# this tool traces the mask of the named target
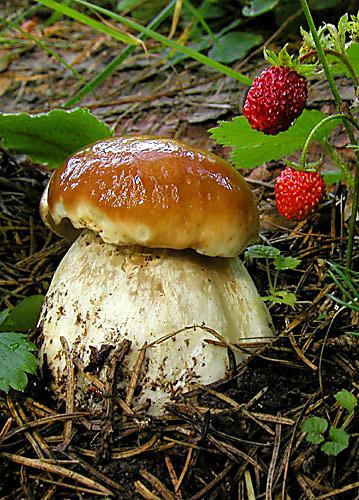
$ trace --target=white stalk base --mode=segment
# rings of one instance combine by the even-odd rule
[[[150,413],[157,415],[163,412],[163,404],[171,398],[191,389],[193,383],[208,384],[225,377],[229,367],[227,349],[221,346],[208,344],[205,339],[217,341],[217,337],[197,326],[202,325],[216,331],[230,344],[243,340],[255,341],[272,336],[271,319],[248,273],[239,258],[216,258],[203,256],[191,251],[176,251],[129,246],[121,247],[105,243],[92,233],[85,231],[74,243],[58,267],[46,297],[39,324],[44,336],[41,354],[46,354],[48,365],[53,375],[53,386],[58,397],[64,398],[66,394],[66,358],[60,339],[61,335],[66,339],[72,356],[80,360],[85,368],[90,364],[91,352],[100,351],[103,346],[119,346],[124,339],[131,341],[131,348],[121,367],[123,384],[118,388],[123,398],[141,348],[164,336],[185,328],[189,328],[146,350],[138,385],[141,389],[132,402],[134,406],[151,399]],[[85,400],[88,388],[84,380],[78,379],[76,401]],[[106,360],[97,374],[102,381],[106,381],[108,368]],[[243,357],[238,350],[233,349],[238,361]]]

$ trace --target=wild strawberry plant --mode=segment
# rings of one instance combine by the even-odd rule
[[[252,168],[271,160],[280,160],[288,165],[275,183],[276,206],[281,214],[289,219],[304,219],[317,209],[325,191],[323,182],[346,182],[352,193],[353,202],[348,232],[348,243],[346,259],[346,267],[350,269],[353,249],[355,222],[358,209],[359,185],[359,152],[355,137],[354,130],[359,128],[356,111],[359,97],[359,14],[355,16],[343,15],[337,25],[325,24],[317,30],[315,26],[306,0],[300,0],[309,28],[308,32],[302,30],[303,42],[301,49],[296,56],[290,55],[286,46],[277,54],[265,50],[264,56],[270,66],[254,79],[253,84],[248,93],[243,110],[244,116],[235,117],[231,122],[220,122],[217,128],[209,130],[212,136],[219,144],[232,147],[231,160],[239,168]],[[328,116],[318,111],[305,109],[307,94],[307,81],[310,77],[327,79],[338,112]],[[329,135],[339,122],[343,122],[348,138],[348,142],[356,157],[355,176],[351,174],[349,166],[333,147],[329,144]],[[308,163],[307,156],[308,148],[312,141],[319,142],[326,148],[338,167],[335,173],[327,171],[326,166],[321,159],[313,163]],[[354,97],[350,105],[343,102],[335,83],[335,75],[344,74],[353,80]],[[285,159],[286,155],[302,150],[300,162],[296,163]]]
[[[256,259],[264,259],[269,287],[268,288],[268,295],[260,297],[263,300],[273,303],[285,304],[291,307],[295,306],[297,299],[295,294],[286,290],[278,289],[278,279],[280,271],[287,270],[292,270],[297,268],[301,262],[300,259],[293,257],[286,257],[282,255],[280,250],[274,246],[258,245],[253,245],[248,247],[245,253],[245,258]]]

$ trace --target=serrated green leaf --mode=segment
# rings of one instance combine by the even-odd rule
[[[245,253],[247,257],[248,256],[254,258],[275,258],[279,256],[280,255],[280,251],[279,249],[272,246],[266,245],[253,245],[249,247],[248,247]]]
[[[322,434],[327,430],[328,426],[328,422],[323,418],[315,416],[308,418],[301,424],[301,429],[303,432],[315,434]]]
[[[261,297],[262,300],[280,304],[285,304],[293,308],[297,301],[297,299],[294,293],[289,292],[282,290],[278,291],[275,291],[275,294],[273,294],[266,296]]]
[[[275,258],[273,262],[275,269],[280,270],[294,269],[298,267],[301,262],[301,259],[290,257],[279,256]]]
[[[7,393],[11,387],[22,392],[25,388],[27,383],[27,373],[34,374],[37,369],[37,361],[35,357],[32,353],[36,348],[34,344],[27,340],[26,335],[19,333],[5,332],[0,334],[0,390]]]
[[[36,327],[44,297],[43,295],[35,295],[26,298],[16,305],[13,309],[9,311],[5,319],[0,325],[0,332],[12,331],[17,332],[25,332]]]
[[[100,121],[86,109],[77,108],[69,111],[59,109],[44,113],[33,115],[26,113],[0,114],[0,138],[2,146],[30,156],[33,161],[46,164],[50,167],[57,167],[69,156],[83,147],[102,139],[112,137],[111,129],[104,123]]]
[[[353,394],[348,391],[344,389],[336,393],[334,396],[336,400],[341,406],[347,410],[349,414],[353,413],[357,404],[357,399]]]
[[[326,442],[321,446],[321,450],[328,455],[332,456],[336,456],[342,451],[348,447],[349,443],[349,435],[344,429],[340,428],[331,427],[329,431],[329,436],[331,440]]]
[[[263,39],[262,35],[256,35],[251,33],[235,31],[226,34],[218,38],[218,43],[214,45],[209,51],[208,56],[217,61],[225,63],[230,63],[244,58],[252,48],[262,43]]]
[[[271,160],[277,160],[296,151],[303,148],[306,139],[314,126],[327,116],[316,110],[304,110],[302,114],[289,129],[274,136],[265,134],[251,128],[250,124],[244,116],[237,117],[229,122],[219,122],[218,127],[210,129],[209,131],[213,139],[225,146],[229,146],[233,148],[230,158],[237,168],[253,168]],[[320,128],[314,139],[320,142],[339,124],[336,122],[329,122],[328,124]]]

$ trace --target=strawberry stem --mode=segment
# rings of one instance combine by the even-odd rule
[[[336,50],[332,49],[324,48],[324,53],[327,54],[332,55],[336,57],[345,64],[348,70],[356,88],[359,88],[359,79],[356,74],[355,70],[352,65],[346,53],[341,53]],[[318,50],[314,50],[314,49],[302,55],[298,58],[301,63],[307,59],[313,56],[318,54]]]
[[[341,120],[345,119],[351,122],[355,128],[359,130],[359,126],[353,118],[343,113],[339,113],[334,115],[328,116],[324,118],[313,127],[306,140],[303,147],[300,163],[300,169],[305,171],[306,167],[306,159],[310,142],[311,142],[315,135],[321,127],[329,122],[336,120]]]
[[[310,30],[322,65],[333,96],[338,111],[341,113],[345,107],[334,81],[324,50],[319,38],[311,13],[307,0],[300,0],[303,11]],[[359,151],[355,149],[356,163],[356,167],[353,192],[352,209],[349,222],[348,239],[348,243],[345,262],[348,270],[351,270],[351,264],[354,244],[354,240],[356,220],[359,204]],[[354,123],[348,107],[342,118],[347,134],[352,145],[357,145],[350,122]]]

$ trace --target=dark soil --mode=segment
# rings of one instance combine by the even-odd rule
[[[355,336],[349,334],[358,330],[358,318],[348,309],[339,309],[329,295],[339,293],[327,273],[327,259],[342,263],[346,241],[348,200],[344,187],[338,188],[309,220],[301,223],[288,223],[276,214],[273,199],[273,180],[278,172],[278,165],[266,164],[246,174],[260,206],[263,239],[288,255],[303,259],[298,270],[281,272],[279,287],[296,293],[299,302],[294,309],[279,303],[270,307],[277,334],[270,344],[259,347],[223,381],[196,390],[197,403],[187,398],[169,403],[166,415],[160,419],[151,418],[144,409],[132,415],[125,412],[114,396],[109,402],[111,411],[100,415],[75,412],[72,416],[53,399],[47,373],[31,378],[25,393],[0,394],[0,499],[93,499],[113,496],[120,499],[264,499],[358,498],[358,414],[347,423],[346,430],[351,435],[348,448],[335,457],[326,456],[318,446],[307,442],[300,426],[304,419],[314,415],[323,417],[336,426],[344,424],[345,413],[335,401],[334,394],[343,388],[358,395],[359,346]],[[207,130],[215,125],[217,119],[229,119],[238,113],[246,90],[230,80],[188,61],[175,72],[168,65],[156,66],[139,52],[83,103],[119,133],[169,135],[213,150],[225,156],[228,152],[210,142]],[[52,275],[69,245],[45,229],[38,214],[38,202],[49,177],[47,169],[6,151],[0,151],[0,276],[1,308],[11,307],[26,296],[47,292]],[[10,64],[1,75],[9,80],[2,91],[2,110],[39,112],[59,107],[79,83],[55,61],[26,39],[18,53],[10,46],[5,49]],[[59,21],[55,35],[48,34],[46,39],[70,61],[77,57],[77,68],[88,80],[110,61],[118,48],[113,42],[73,23]],[[327,110],[331,105],[327,88],[318,83],[311,88],[309,106]],[[267,279],[263,261],[246,262],[260,293],[266,293]],[[258,65],[258,59],[249,59],[242,69],[252,72]],[[343,132],[338,130],[335,140],[336,148],[343,150]],[[351,91],[343,79],[341,89],[350,99]],[[359,254],[355,247],[353,262],[357,268]],[[38,342],[38,331],[30,332],[32,341]]]

